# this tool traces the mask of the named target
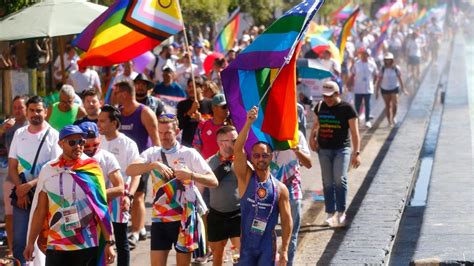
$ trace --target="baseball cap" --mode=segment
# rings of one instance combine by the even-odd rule
[[[85,135],[83,131],[79,126],[75,125],[67,125],[62,128],[59,133],[59,140],[61,140],[69,136],[78,134],[84,137],[84,135]]]
[[[337,83],[333,81],[328,81],[323,84],[322,94],[325,96],[332,96],[335,92],[339,93],[339,87]]]
[[[212,99],[212,105],[221,106],[226,105],[227,103],[224,95],[222,94],[216,94]]]
[[[204,47],[202,43],[198,41],[199,42],[195,42],[193,46],[196,48],[203,48]]]
[[[96,123],[92,122],[84,122],[79,125],[79,126],[85,136],[85,138],[95,138],[99,137],[98,127],[97,127]]]
[[[383,59],[388,60],[393,60],[394,59],[394,55],[391,53],[389,52],[385,54]]]

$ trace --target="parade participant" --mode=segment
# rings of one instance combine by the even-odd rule
[[[206,98],[212,100],[213,97],[218,94],[221,93],[221,89],[218,87],[216,83],[210,80],[208,80],[204,82],[203,87],[203,94],[204,98]]]
[[[32,198],[38,179],[38,174],[45,163],[58,157],[60,153],[58,143],[58,132],[54,129],[45,121],[46,111],[44,107],[42,98],[38,96],[34,96],[26,102],[26,110],[28,125],[18,129],[15,133],[10,147],[8,165],[9,171],[9,175],[12,180],[15,187],[11,195],[13,207],[13,256],[25,264],[25,260],[22,254],[26,244],[27,231]]]
[[[252,170],[247,161],[247,155],[244,149],[252,123],[257,119],[258,112],[258,108],[254,106],[247,114],[247,118],[244,126],[239,134],[234,147],[234,169],[238,182],[242,220],[241,225],[241,248],[239,265],[275,265],[276,255],[276,238],[275,227],[278,222],[278,217],[280,214],[282,243],[279,252],[279,265],[286,265],[288,258],[288,249],[292,228],[292,223],[289,200],[289,192],[285,185],[272,176],[270,170],[270,164],[272,160],[272,148],[267,142],[258,142],[254,144],[252,148],[251,161],[253,168]]]
[[[417,32],[413,32],[407,37],[406,44],[406,53],[407,59],[408,73],[412,73],[412,78],[416,79],[414,80],[419,80],[420,76],[420,66],[421,62],[422,48],[423,46],[422,41],[419,37]]]
[[[300,165],[310,169],[312,165],[309,148],[305,138],[302,132],[298,130],[298,146],[292,149],[281,151],[274,151],[271,167],[272,175],[286,186],[289,192],[289,199],[293,224],[290,242],[288,250],[288,265],[293,265],[294,258],[297,246],[298,235],[301,219],[301,203],[303,196],[303,191],[301,185],[301,178]]]
[[[110,207],[113,201],[121,199],[125,192],[124,185],[124,180],[121,173],[121,167],[118,161],[114,155],[106,150],[100,148],[100,141],[98,128],[96,124],[91,122],[85,122],[79,125],[79,126],[84,133],[85,142],[84,149],[84,153],[98,162],[102,170],[105,182],[107,201]],[[130,255],[130,251],[127,238],[127,225],[123,226],[116,226],[111,216],[116,246],[117,253],[117,265],[129,265]],[[113,215],[111,207],[109,209],[110,216]]]
[[[167,96],[186,97],[186,93],[182,87],[176,82],[175,81],[175,75],[174,70],[169,67],[164,68],[162,73],[163,79],[163,81],[157,84],[156,85],[153,90],[153,94],[156,96],[163,95]]]
[[[46,266],[61,265],[102,265],[98,262],[102,256],[108,264],[113,263],[115,256],[115,252],[113,248],[114,242],[111,236],[112,232],[110,218],[107,208],[107,199],[105,193],[104,178],[98,162],[82,153],[85,142],[83,132],[77,125],[68,125],[63,128],[59,135],[59,144],[63,151],[58,158],[47,163],[42,169],[38,179],[37,204],[33,212],[33,216],[36,222],[32,223],[28,237],[28,242],[23,254],[28,262],[33,259],[34,245],[41,231],[45,221],[48,225],[47,236]],[[100,246],[99,238],[105,239],[105,247]]]
[[[193,53],[192,62],[198,66],[199,74],[200,75],[205,75],[204,65],[203,67],[204,62],[207,57],[207,55],[204,51],[204,46],[202,42],[201,42],[198,41],[193,44]]]
[[[114,82],[115,84],[119,82],[126,82],[133,83],[134,79],[137,77],[138,73],[134,71],[133,65],[133,61],[127,61],[122,64],[123,66],[123,72],[118,75],[117,76],[114,80]]]
[[[81,118],[87,114],[84,109],[80,106],[74,102],[76,93],[75,95],[74,88],[70,85],[62,85],[59,95],[59,101],[48,108],[46,120],[49,122],[51,126],[57,130],[61,130],[64,126],[68,125],[72,125],[75,121]]]
[[[357,114],[352,106],[341,99],[337,83],[330,81],[324,84],[323,89],[323,101],[318,104],[314,110],[316,116],[309,140],[310,146],[312,150],[318,152],[324,191],[325,210],[328,215],[325,223],[332,227],[340,227],[345,226],[345,218],[347,187],[347,174],[350,163],[356,169],[360,164],[360,140],[358,127]]]
[[[63,55],[64,61],[64,71],[66,75],[66,80],[65,78],[66,81],[70,73],[77,71],[78,69],[77,61],[79,60],[79,57],[73,47],[69,44],[67,44],[65,48],[65,51]],[[58,55],[55,60],[53,66],[53,73],[55,83],[62,82],[63,79],[61,64],[60,55]]]
[[[10,194],[14,186],[12,179],[8,173],[8,153],[16,130],[27,125],[26,108],[26,102],[29,98],[25,96],[16,96],[12,101],[12,113],[13,117],[6,120],[3,123],[0,127],[0,147],[3,146],[0,150],[0,172],[1,176],[0,180],[3,180],[3,196],[5,216],[5,228],[7,235],[7,245],[8,247],[7,256],[13,256],[13,207],[11,203]]]
[[[147,67],[149,71],[147,74],[149,78],[149,79],[153,81],[153,83],[157,83],[161,82],[162,76],[163,78],[162,72],[164,68],[169,67],[174,67],[175,64],[172,59],[172,53],[173,47],[169,45],[163,45],[159,54],[160,55],[155,55],[155,60],[151,61]]]
[[[176,70],[176,81],[180,86],[181,88],[185,88],[187,87],[187,83],[190,78],[192,78],[192,71],[194,71],[194,76],[197,77],[199,76],[199,71],[197,65],[191,63],[191,57],[189,53],[185,53],[183,56],[182,60],[182,64],[178,65],[177,69]]]
[[[183,211],[188,215],[189,208],[195,208],[195,202],[191,201],[186,197],[195,198],[189,195],[195,185],[206,187],[216,187],[218,182],[211,169],[202,157],[194,149],[183,146],[176,139],[179,132],[178,121],[174,114],[162,114],[158,120],[158,130],[162,147],[155,146],[148,149],[140,155],[140,159],[128,167],[126,173],[133,176],[148,173],[152,175],[154,205],[152,212],[151,241],[151,265],[166,265],[169,252],[174,244],[175,245],[177,265],[189,265],[191,261],[192,242],[184,247],[182,242],[190,225],[195,223],[193,218],[188,217],[183,221]],[[171,185],[176,189],[168,199],[163,190]],[[193,229],[199,230],[197,226]]]
[[[160,146],[157,129],[157,119],[152,110],[144,105],[137,102],[135,97],[135,90],[134,86],[127,82],[120,82],[115,85],[116,89],[116,98],[121,106],[121,120],[120,131],[136,142],[140,153],[141,152],[152,146]],[[132,209],[132,224],[130,244],[135,247],[141,231],[142,238],[146,236],[145,225],[145,192],[146,194],[149,175],[146,174],[141,177],[139,185],[135,194]]]
[[[213,117],[208,120],[202,121],[198,124],[195,135],[193,141],[193,147],[199,152],[200,152],[204,159],[207,159],[218,151],[218,145],[216,140],[217,134],[218,129],[224,125],[228,124],[229,112],[224,94],[216,94],[212,99],[212,105]]]
[[[223,126],[217,132],[217,136],[218,152],[213,156],[209,158],[208,163],[216,176],[219,183],[218,187],[209,189],[210,193],[209,212],[207,217],[208,237],[209,242],[213,255],[213,266],[223,265],[225,247],[229,239],[237,253],[240,249],[240,227],[241,221],[239,196],[237,179],[233,170],[234,143],[238,135],[236,129],[232,126]]]
[[[152,96],[151,93],[154,84],[143,74],[138,74],[134,80],[135,92],[137,102],[149,107],[155,114],[158,118],[164,111],[164,105],[162,101],[156,97]]]
[[[73,86],[76,93],[81,96],[84,91],[93,89],[96,90],[99,95],[102,95],[100,79],[98,74],[95,70],[88,67],[79,67],[79,70],[71,73],[67,83]]]
[[[122,196],[113,200],[109,204],[109,211],[111,214],[118,255],[117,260],[117,266],[125,265],[129,265],[130,257],[130,250],[129,243],[127,239],[128,227],[128,222],[130,218],[129,210],[136,190],[140,181],[140,176],[128,176],[125,172],[126,168],[134,161],[138,159],[139,155],[138,148],[135,142],[123,134],[118,131],[120,124],[120,111],[116,108],[110,105],[106,105],[102,107],[99,117],[98,125],[99,133],[101,134],[99,147],[112,153],[117,160],[120,166],[121,175],[124,179],[125,190]]]
[[[394,64],[394,57],[392,53],[387,53],[384,57],[384,66],[382,66],[381,72],[379,77],[377,81],[376,90],[376,99],[378,99],[380,92],[381,92],[385,105],[385,112],[388,123],[392,127],[396,125],[396,120],[395,120],[399,98],[399,93],[400,89],[404,94],[408,95],[408,93],[404,86],[399,66]]]
[[[369,61],[369,51],[365,48],[359,48],[359,58],[353,65],[351,69],[351,82],[349,82],[353,85],[353,89],[355,100],[355,109],[359,114],[362,101],[364,101],[365,115],[365,125],[368,129],[372,127],[371,118],[371,98],[374,92],[374,84],[376,83],[377,79],[378,72],[376,64],[371,58]]]
[[[203,81],[200,77],[194,80],[194,83],[192,79],[188,80],[188,85],[187,90],[189,98],[179,102],[177,106],[177,117],[179,122],[179,126],[182,132],[182,136],[181,143],[186,146],[192,147],[192,143],[196,129],[200,121],[204,119],[205,117],[209,118],[208,115],[212,114],[212,105],[211,100],[203,97],[202,89],[203,87]],[[194,87],[193,83],[196,85]]]
[[[97,123],[99,114],[100,112],[100,106],[101,104],[100,99],[100,95],[98,95],[96,90],[92,89],[90,90],[84,91],[82,95],[83,101],[83,105],[85,109],[87,115],[80,119],[75,121],[73,124],[78,125],[84,122],[90,122]]]

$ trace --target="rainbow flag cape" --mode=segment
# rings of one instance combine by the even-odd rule
[[[84,192],[88,199],[88,206],[96,215],[97,219],[103,223],[109,235],[112,235],[111,218],[108,209],[105,181],[100,167],[97,161],[91,158],[84,159],[80,158],[70,169],[72,171],[71,175],[74,180]],[[99,233],[99,265],[105,265],[104,249],[105,245],[105,241],[104,234]],[[51,165],[54,167],[61,167],[64,162],[60,159],[57,163]],[[100,226],[98,226],[99,231],[100,231]]]
[[[340,63],[342,63],[344,59],[344,51],[346,43],[347,37],[351,34],[351,30],[353,26],[360,11],[360,7],[357,7],[344,23],[341,30],[336,46],[338,47],[340,56]]]
[[[240,21],[240,8],[237,8],[231,15],[228,21],[225,25],[222,30],[218,35],[215,41],[214,46],[214,51],[220,53],[224,54],[234,47],[235,41],[238,36]]]
[[[151,50],[169,37],[179,32],[183,29],[183,23],[178,1],[164,1],[169,4],[164,5],[159,1],[127,0],[116,0],[110,7],[90,24],[72,43],[85,52],[77,63],[82,66],[87,66],[91,65],[100,66],[108,66],[128,61],[146,52]]]
[[[274,149],[281,150],[296,146],[298,134],[296,104],[296,60],[299,49],[299,45],[312,18],[323,4],[325,0],[309,0],[301,3],[288,11],[276,21],[249,46],[239,54],[235,60],[221,73],[222,83],[232,119],[236,127],[240,131],[245,123],[247,111],[261,102],[259,109],[258,119],[253,123],[246,146],[247,153],[251,150],[252,145],[258,141],[267,141]]]

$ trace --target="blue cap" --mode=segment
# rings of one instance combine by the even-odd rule
[[[60,131],[59,135],[59,139],[61,140],[68,136],[78,134],[84,137],[84,133],[82,129],[79,126],[75,125],[66,125],[68,126],[64,126]]]
[[[79,125],[80,129],[84,132],[85,136],[85,138],[95,138],[99,137],[99,132],[96,123],[87,121],[89,122],[84,122]]]
[[[204,47],[202,43],[198,41],[196,42],[195,42],[193,46],[196,48],[203,48]]]
[[[218,106],[222,106],[227,104],[224,94],[216,94],[212,99],[212,105]]]

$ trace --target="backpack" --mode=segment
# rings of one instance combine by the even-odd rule
[[[149,77],[151,80],[155,80],[155,74],[156,74],[155,70],[158,64],[159,60],[159,56],[153,53],[153,54],[155,57],[155,62],[152,69],[149,72]]]
[[[397,65],[395,66],[394,67],[397,77],[400,77],[401,74],[398,66]],[[381,73],[381,78],[382,80],[385,70],[385,66],[382,66]]]

